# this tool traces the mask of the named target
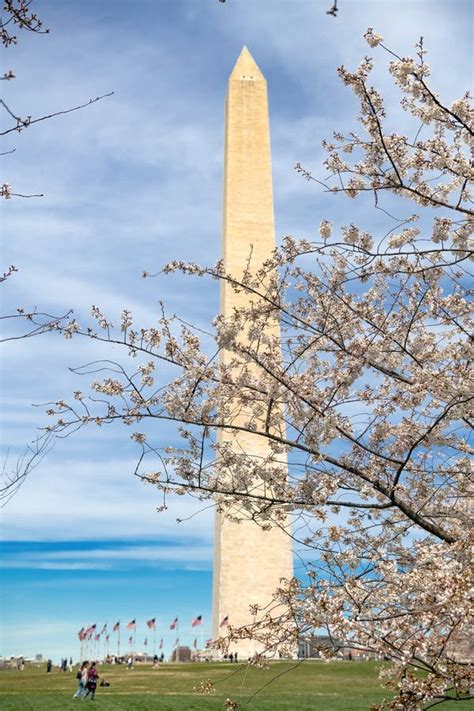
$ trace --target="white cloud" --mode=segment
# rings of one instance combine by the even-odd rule
[[[170,496],[167,500],[168,510],[160,513],[155,510],[162,504],[162,499],[154,487],[142,483],[132,475],[135,464],[134,460],[105,458],[102,462],[86,459],[59,459],[57,449],[41,467],[33,471],[25,484],[2,512],[2,533],[5,540],[54,540],[130,539],[147,537],[186,541],[189,557],[196,546],[198,551],[204,551],[199,547],[212,541],[212,511],[207,508],[189,521],[184,520],[204,508],[202,504],[189,497]],[[178,555],[178,549],[163,549],[160,554],[162,560],[168,555]],[[178,517],[184,521],[179,524],[175,523]],[[131,556],[130,550],[124,557]]]
[[[112,570],[112,565],[105,563],[95,563],[49,562],[43,562],[39,560],[33,560],[25,557],[15,560],[7,560],[1,563],[5,569],[13,568],[14,569],[35,569],[40,570],[63,571],[98,570]]]
[[[134,568],[138,566],[155,567],[166,564],[167,569],[175,567],[181,569],[188,569],[188,563],[192,549],[193,566],[200,570],[209,570],[212,559],[212,545],[200,545],[198,541],[185,540],[181,545],[115,546],[110,546],[106,548],[66,548],[59,550],[44,550],[10,555],[6,555],[2,564],[4,568],[74,571],[85,570],[109,570]],[[173,534],[170,526],[169,533]]]

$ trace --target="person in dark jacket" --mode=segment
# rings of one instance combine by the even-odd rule
[[[96,663],[92,661],[90,668],[88,672],[88,677],[86,687],[86,693],[83,700],[86,700],[90,694],[91,701],[94,701],[97,684],[99,677],[96,667]]]

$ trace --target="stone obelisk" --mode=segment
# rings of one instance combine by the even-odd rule
[[[254,273],[270,255],[275,246],[275,237],[268,104],[266,80],[248,50],[244,47],[230,76],[226,101],[222,254],[225,270],[235,276],[242,274],[246,268]],[[266,531],[249,519],[236,523],[217,513],[215,532],[213,599],[213,639],[226,632],[221,626],[223,620],[236,627],[251,624],[254,619],[248,607],[253,604],[264,606],[270,602],[281,578],[290,578],[293,574],[291,539],[283,529],[275,526]],[[224,442],[253,457],[266,458],[271,450],[264,438],[248,433],[233,433],[225,431],[219,434],[220,443]],[[220,312],[224,318],[231,315],[234,307],[248,306],[249,296],[244,292],[236,293],[227,283],[222,282]],[[263,649],[251,641],[242,640],[231,644],[229,651],[237,652],[244,659]],[[271,326],[272,334],[279,334],[278,323]]]

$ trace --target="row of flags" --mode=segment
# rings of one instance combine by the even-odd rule
[[[78,637],[81,642],[92,640],[99,641],[102,635],[105,635],[105,641],[108,642],[110,637],[106,622],[99,633],[96,623],[88,627],[82,627],[78,633]],[[191,625],[194,628],[201,625],[203,620],[202,615],[199,615],[192,620]],[[146,621],[146,624],[149,629],[156,630],[156,618],[152,618]],[[136,630],[136,617],[127,623],[126,630]],[[180,618],[176,617],[169,626],[170,631],[178,628]],[[220,624],[220,628],[227,626],[229,621],[229,617],[225,615]],[[112,628],[113,633],[120,632],[120,621],[117,621]],[[147,639],[145,637],[145,647],[147,643]]]

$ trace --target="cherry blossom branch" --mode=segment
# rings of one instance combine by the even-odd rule
[[[62,115],[68,114],[89,106],[97,102],[114,95],[114,92],[112,91],[92,99],[84,103],[68,109],[55,112],[34,119],[29,116],[25,119],[23,119],[12,112],[4,101],[0,98],[0,105],[17,121],[17,125],[15,126],[0,132],[0,136],[4,136],[14,131],[19,132],[25,128],[40,122]]]

